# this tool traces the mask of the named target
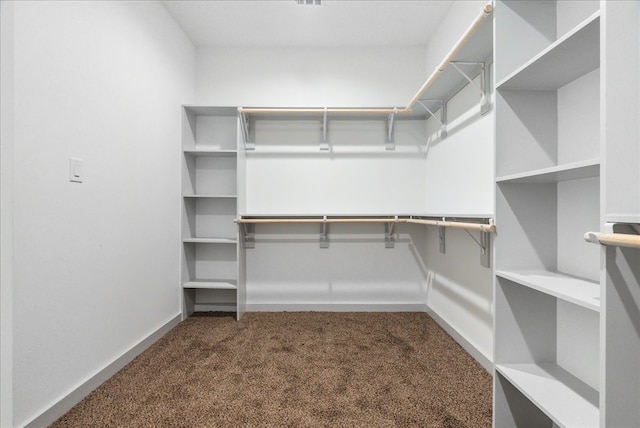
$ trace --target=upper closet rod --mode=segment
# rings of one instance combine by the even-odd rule
[[[436,79],[439,74],[446,68],[460,50],[480,26],[486,17],[492,13],[493,9],[492,2],[487,2],[483,8],[481,13],[452,48],[447,55],[428,78],[406,107],[402,108],[242,108],[241,112],[249,114],[292,113],[340,113],[363,114],[401,114],[412,113],[413,107]]]
[[[587,232],[584,236],[585,241],[598,244],[605,245],[618,246],[632,248],[640,248],[640,235],[616,233],[609,233]]]
[[[240,224],[255,224],[278,223],[389,223],[404,222],[405,220],[396,217],[394,218],[248,218],[238,218],[233,221]]]
[[[314,108],[242,108],[241,112],[249,114],[289,113],[344,113],[367,114],[392,114],[405,112],[404,109],[390,108]]]
[[[487,17],[492,13],[493,9],[492,2],[488,2],[484,6],[480,15],[475,20],[449,52],[447,55],[428,78],[403,111],[411,111],[412,108],[436,79],[439,74],[446,68],[460,50],[480,26],[486,17]]]

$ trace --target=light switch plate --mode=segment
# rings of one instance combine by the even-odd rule
[[[69,181],[72,182],[82,183],[83,181],[82,160],[75,158],[69,158]]]

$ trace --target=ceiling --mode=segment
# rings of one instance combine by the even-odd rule
[[[222,46],[237,47],[247,46],[260,47],[376,47],[425,46],[452,5],[453,0],[387,0],[324,0],[321,6],[309,5],[301,6],[294,0],[164,0],[165,7],[195,44],[200,47],[218,47]]]

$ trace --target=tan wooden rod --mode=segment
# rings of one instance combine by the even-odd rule
[[[410,110],[433,83],[441,72],[445,69],[455,56],[471,37],[480,26],[484,20],[493,10],[493,6],[491,2],[487,2],[483,8],[482,11],[441,62],[410,101],[406,108]]]
[[[584,235],[585,241],[603,245],[618,246],[632,248],[640,248],[640,235],[614,233],[606,234],[608,233],[588,232]]]
[[[389,223],[406,222],[406,219],[384,218],[328,218],[326,219],[320,218],[268,218],[250,219],[240,218],[233,221],[240,224],[262,224],[285,223]]]
[[[463,222],[440,220],[429,220],[425,219],[401,218],[396,218],[304,218],[239,218],[234,220],[235,223],[242,224],[267,224],[306,223],[405,223],[429,225],[479,231],[492,233],[496,233],[496,226],[492,224],[486,224]]]
[[[439,220],[411,219],[406,220],[407,223],[429,225],[445,227],[449,227],[461,229],[482,231],[483,232],[496,233],[496,226],[491,224],[470,223],[466,222],[447,221]]]
[[[383,114],[406,113],[411,113],[412,109],[381,108],[300,108],[243,108],[240,110],[242,113],[253,114],[290,113],[324,113],[325,111],[328,113],[340,113],[363,114]]]
[[[298,113],[320,113],[371,114],[401,114],[412,113],[413,107],[422,96],[437,78],[439,74],[446,68],[456,55],[481,25],[485,18],[489,16],[493,10],[492,2],[488,2],[483,6],[482,11],[444,58],[414,96],[406,107],[402,108],[240,108],[238,112],[250,114],[276,114],[281,113],[285,114]]]

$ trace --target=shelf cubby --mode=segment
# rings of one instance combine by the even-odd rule
[[[538,61],[543,61],[534,66],[555,66],[558,61],[563,61],[562,55],[568,60],[574,59],[575,63],[570,63],[568,69],[580,70],[582,63],[593,64],[594,58],[582,60],[581,55],[588,56],[580,48],[594,48],[592,37],[599,38],[599,33],[590,33],[595,29],[589,25],[598,18],[599,1],[546,1],[524,0],[502,0],[497,2],[494,13],[496,24],[495,36],[497,53],[500,63],[496,71],[496,81],[501,84]],[[555,79],[554,70],[560,75],[565,71],[540,68],[542,75]],[[600,62],[597,56],[594,62]],[[539,77],[533,76],[534,80]]]
[[[184,198],[183,225],[183,231],[182,235],[184,239],[201,238],[224,238],[234,243],[236,239],[237,229],[233,221],[236,217],[236,197],[231,197],[189,196]]]
[[[236,283],[237,279],[237,253],[235,245],[223,245],[213,242],[183,242],[184,252],[185,275],[183,279],[183,284],[200,282],[215,283],[221,282]],[[194,288],[206,288],[204,287],[191,287]]]
[[[598,392],[557,365],[552,363],[540,363],[538,364],[502,364],[496,365],[496,372],[509,382],[532,403],[536,405],[554,424],[560,427],[575,427],[586,428],[599,426]],[[530,414],[523,419],[530,419]],[[544,426],[544,424],[534,426]]]

